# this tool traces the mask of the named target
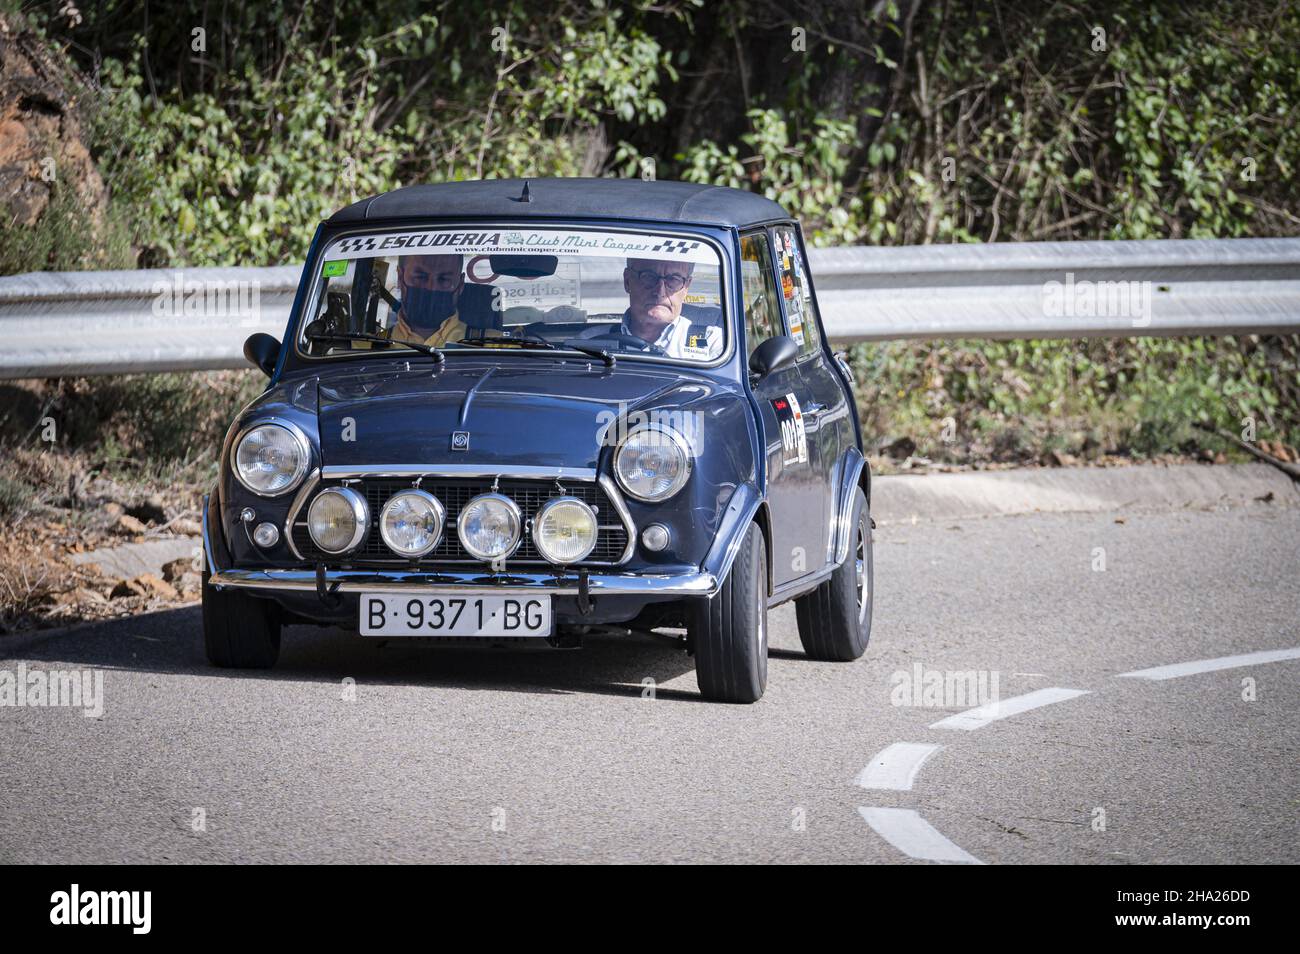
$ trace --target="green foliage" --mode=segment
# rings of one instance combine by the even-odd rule
[[[711,183],[746,189],[750,178],[745,166],[761,167],[765,193],[801,220],[822,223],[814,235],[819,244],[848,244],[859,240],[856,223],[862,212],[858,198],[844,198],[840,184],[848,171],[849,147],[856,135],[852,123],[816,117],[805,142],[794,141],[788,123],[777,110],[756,108],[748,113],[752,130],[741,136],[741,143],[753,158],[742,160],[736,145],[725,149],[706,139],[678,157],[681,165],[681,180]]]
[[[205,469],[215,462],[214,450],[220,446],[234,411],[254,398],[265,387],[265,378],[252,370],[235,372],[175,373],[70,379],[49,383],[60,440],[65,449],[88,452],[102,462],[98,468],[108,473],[148,474],[178,463],[183,469],[194,463]]]
[[[921,344],[901,342],[854,346],[850,355],[859,384],[858,398],[866,432],[877,448],[903,435],[913,438],[920,455],[957,464],[983,459],[1032,460],[1050,448],[1090,458],[1109,453],[1146,457],[1204,446],[1204,437],[1193,428],[1198,421],[1239,433],[1247,416],[1255,420],[1258,437],[1300,447],[1300,340],[1250,337],[1243,338],[1107,339],[990,342],[966,341]]]
[[[115,152],[106,158],[116,197],[136,212],[152,258],[160,263],[218,265],[292,261],[301,256],[315,223],[344,203],[394,186],[397,163],[411,148],[408,139],[395,130],[379,131],[366,118],[374,111],[377,84],[364,64],[376,62],[379,50],[369,44],[334,59],[306,49],[274,77],[255,72],[229,78],[219,94],[198,94],[182,99],[156,102],[144,94],[141,72],[110,61],[104,69],[111,99],[100,119],[106,137],[112,129]]]
[[[754,183],[771,197],[788,201],[792,192],[817,198],[796,206],[807,212],[814,237],[829,242],[903,243],[1094,238],[1221,237],[1293,233],[1300,220],[1293,179],[1300,151],[1299,9],[1255,4],[1160,5],[1114,2],[1090,7],[1087,23],[1070,6],[943,6],[943,15],[928,17],[915,45],[915,63],[903,64],[911,102],[880,115],[860,169],[845,167],[858,131],[826,136],[826,117],[795,108],[749,109],[750,131],[740,137],[744,150],[705,139],[681,154],[685,178],[727,184]],[[1105,49],[1095,49],[1094,23],[1106,30]],[[898,26],[880,13],[882,32]],[[792,152],[787,140],[804,144]]]
[[[1109,59],[1124,90],[1113,121],[1115,147],[1123,157],[1123,177],[1114,208],[1117,220],[1111,232],[1117,237],[1165,238],[1171,220],[1186,226],[1177,231],[1193,239],[1254,234],[1252,192],[1267,205],[1268,183],[1291,182],[1300,152],[1300,75],[1293,55],[1300,38],[1300,20],[1292,13],[1278,17],[1276,31],[1226,25],[1202,10],[1191,13],[1196,30],[1158,29],[1140,43],[1119,44]],[[1220,42],[1203,41],[1221,30]],[[1279,209],[1295,225],[1300,218]]]
[[[526,13],[523,3],[479,17],[472,28],[427,12],[382,35],[328,36],[313,44],[304,38],[336,23],[320,5],[307,3],[296,26],[295,43],[273,67],[249,64],[211,80],[211,91],[155,97],[149,93],[142,45],[126,61],[108,60],[101,69],[102,107],[96,119],[101,159],[118,202],[134,212],[147,264],[231,265],[291,261],[301,256],[315,224],[343,204],[411,182],[520,175],[571,175],[580,172],[605,117],[653,123],[663,118],[666,106],[654,93],[660,79],[675,79],[673,67],[658,43],[621,10],[596,7],[548,23]],[[402,65],[418,63],[425,74],[409,84],[401,81]],[[435,94],[459,86],[463,92],[454,102]],[[472,76],[465,71],[471,55],[480,72]],[[377,20],[369,6],[359,22]]]
[[[90,269],[119,269],[133,267],[134,255],[131,248],[129,219],[121,205],[112,206],[108,211],[88,209],[75,191],[55,186],[43,213],[32,226],[12,225],[0,230],[0,275],[18,274],[34,271],[66,271]],[[98,230],[86,227],[95,214],[104,214],[106,220]]]
[[[891,2],[841,23],[849,5],[771,7],[759,2],[511,2],[489,8],[408,0],[272,3],[201,17],[208,31],[206,55],[192,55],[191,18],[146,17],[130,0],[106,0],[70,30],[53,4],[32,12],[48,32],[96,49],[96,154],[119,203],[134,217],[145,263],[239,264],[294,261],[320,217],[349,200],[410,182],[516,175],[642,174],[642,158],[654,158],[656,176],[758,189],[800,215],[814,243],[878,243],[1290,234],[1300,222],[1293,179],[1300,157],[1300,8],[1249,0],[1183,4],[1112,0],[1090,6],[1086,20],[1068,5],[919,4],[914,17]],[[787,54],[791,25],[812,24],[808,52]],[[718,98],[695,101],[737,71],[742,77]],[[852,91],[851,108],[826,90]]]
[[[414,0],[271,1],[172,16],[131,0],[103,0],[71,26],[54,0],[29,6],[27,15],[92,76],[94,152],[113,194],[113,217],[129,224],[143,265],[239,265],[296,262],[320,217],[356,198],[414,182],[515,175],[638,175],[652,158],[656,176],[760,190],[798,215],[815,245],[1292,235],[1300,225],[1296,180],[1300,153],[1300,7],[1263,0],[1108,0],[1088,5],[815,2],[522,0],[484,6]],[[1300,440],[1300,384],[1292,339],[895,344],[856,348],[868,434],[912,436],[935,458],[1033,455],[1042,451],[1158,453],[1187,445],[1193,419],[1232,428],[1249,412],[1277,439]],[[41,236],[0,235],[0,268],[83,267],[74,212],[55,211]],[[954,446],[935,442],[945,417],[954,417],[961,437]],[[791,27],[807,27],[807,51],[792,50]],[[195,22],[207,29],[207,50],[191,47]]]

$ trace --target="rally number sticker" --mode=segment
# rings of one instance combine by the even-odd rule
[[[808,456],[805,424],[798,400],[793,393],[788,393],[783,397],[774,399],[772,403],[781,431],[783,450],[783,464],[788,465],[807,462]]]

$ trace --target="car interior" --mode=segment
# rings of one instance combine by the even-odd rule
[[[385,335],[400,305],[397,295],[396,259],[362,258],[349,262],[348,273],[330,279],[323,283],[317,318],[307,324],[302,331],[304,352],[314,357],[351,349],[369,350],[384,344],[370,341],[345,342],[325,340],[325,336],[343,334]],[[642,351],[639,340],[618,333],[623,316],[621,311],[596,312],[564,307],[545,310],[530,306],[499,308],[498,284],[466,280],[456,300],[457,315],[473,335],[532,338],[560,346],[571,338],[616,340],[625,348]],[[533,281],[554,275],[558,265],[557,255],[498,254],[489,256],[494,281],[503,276],[522,281]],[[723,320],[721,305],[685,302],[681,312],[693,325],[720,326]]]

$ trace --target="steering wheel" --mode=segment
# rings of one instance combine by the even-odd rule
[[[612,330],[583,340],[591,342],[598,342],[602,340],[616,341],[620,344],[635,350],[668,357],[667,351],[657,345],[630,334]]]

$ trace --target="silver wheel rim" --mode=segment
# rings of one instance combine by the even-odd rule
[[[870,597],[869,580],[867,570],[866,536],[862,522],[859,523],[854,559],[855,559],[855,584],[858,609],[858,619],[860,626],[864,620]]]

